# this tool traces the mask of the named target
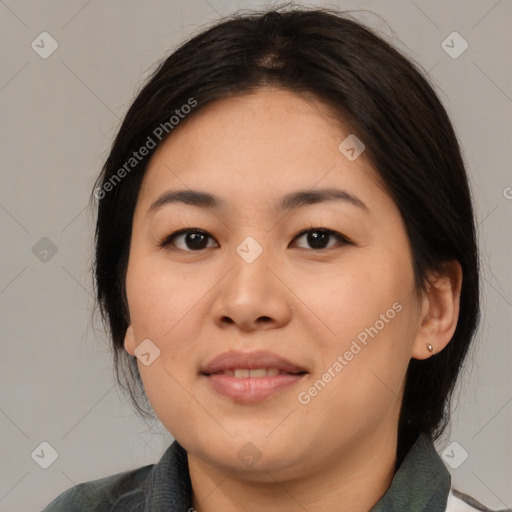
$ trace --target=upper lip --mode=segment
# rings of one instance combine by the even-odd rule
[[[276,367],[280,370],[291,373],[307,372],[305,369],[292,363],[288,360],[271,352],[267,351],[244,352],[238,351],[227,351],[215,357],[211,360],[201,369],[201,373],[208,374],[212,374],[226,370],[266,368]]]

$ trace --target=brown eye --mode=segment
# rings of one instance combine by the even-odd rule
[[[175,232],[163,239],[157,246],[164,248],[171,246],[179,250],[190,252],[194,252],[213,247],[218,247],[218,243],[208,244],[208,239],[215,240],[206,232],[196,228],[187,228]],[[332,248],[337,243],[328,243],[334,240],[344,245],[353,243],[348,238],[335,231],[323,228],[311,228],[300,233],[294,238],[294,241],[304,236],[309,247],[299,247],[304,249],[322,250]]]
[[[213,239],[207,232],[195,228],[191,229],[185,229],[177,231],[166,237],[163,241],[159,243],[159,247],[167,247],[171,245],[175,246],[178,249],[190,252],[198,251],[206,248],[213,247],[207,245],[209,238],[213,240]]]
[[[343,244],[350,244],[351,242],[346,237],[335,231],[322,228],[313,228],[301,232],[295,239],[295,240],[305,236],[306,240],[310,247],[301,247],[306,249],[310,248],[316,250],[331,248],[334,244],[327,246],[328,242],[334,238]]]

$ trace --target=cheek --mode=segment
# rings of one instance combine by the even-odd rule
[[[367,308],[357,318],[344,315],[335,325],[336,337],[324,338],[322,350],[322,366],[309,384],[311,387],[302,389],[306,394],[301,396],[302,402],[310,400],[309,405],[304,406],[320,421],[333,426],[329,434],[337,438],[341,435],[349,438],[353,435],[364,435],[365,430],[371,430],[398,412],[400,406],[405,375],[410,358],[409,341],[413,335],[411,317],[414,310],[413,304],[403,301],[390,303],[388,308],[386,302],[372,304],[372,309]]]
[[[294,277],[294,293],[300,298],[307,316],[308,323],[304,328],[317,330],[318,341],[329,346],[335,345],[340,341],[353,339],[361,332],[379,322],[382,314],[389,310],[388,316],[394,318],[396,312],[392,306],[397,302],[409,301],[408,291],[412,283],[412,274],[404,273],[407,266],[401,262],[375,257],[371,254],[361,255],[354,250],[353,256],[344,260],[340,265],[319,267],[313,271],[304,272]]]
[[[412,268],[409,261],[391,257],[386,258],[368,255],[354,260],[345,266],[346,270],[340,269],[327,276],[316,273],[298,293],[311,310],[315,312],[315,323],[309,321],[304,327],[312,337],[321,360],[320,372],[331,370],[337,376],[325,387],[330,389],[323,397],[327,406],[329,402],[335,403],[341,399],[351,401],[360,414],[365,413],[357,407],[359,400],[378,410],[385,402],[395,400],[394,394],[399,394],[404,375],[409,361],[415,333],[416,303],[412,292],[413,282]],[[323,285],[315,288],[311,286],[314,281]],[[339,364],[334,368],[336,361],[343,366],[341,371]]]
[[[130,260],[126,282],[128,301],[132,323],[137,341],[145,337],[161,340],[172,339],[175,332],[190,326],[191,322],[188,317],[204,293],[182,273],[174,270],[160,258],[148,257],[134,253]]]
[[[196,332],[200,327],[198,322],[201,308],[200,300],[206,291],[193,286],[189,279],[153,258],[141,257],[135,252],[128,268],[126,283],[130,315],[137,345],[145,339],[150,339],[161,350],[159,355],[148,367],[138,360],[139,371],[147,397],[156,414],[173,435],[190,435],[201,422],[197,405],[190,399],[193,377],[191,370],[198,349],[194,341],[200,338]],[[179,428],[185,428],[185,432],[181,432]]]
[[[157,414],[167,414],[166,410],[172,402],[176,407],[175,411],[188,411],[191,407],[190,396],[185,390],[190,390],[196,376],[197,355],[201,349],[199,345],[204,338],[201,334],[208,319],[208,292],[215,283],[211,271],[209,276],[199,274],[191,269],[187,273],[181,272],[164,257],[157,257],[153,254],[143,256],[141,251],[138,255],[135,251],[128,267],[126,286],[131,320],[137,345],[146,339],[150,340],[161,350],[158,357],[149,367],[138,361],[139,371],[148,397]]]

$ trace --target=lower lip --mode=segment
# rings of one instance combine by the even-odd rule
[[[295,375],[291,374],[281,374],[269,377],[253,378],[249,377],[245,378],[238,378],[223,374],[213,374],[208,376],[203,374],[207,379],[215,391],[238,402],[252,403],[260,401],[281,390],[286,389],[298,383],[306,374]]]

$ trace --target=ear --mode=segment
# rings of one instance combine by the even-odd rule
[[[130,325],[129,325],[126,332],[124,342],[124,347],[127,352],[131,355],[134,356],[135,344],[135,338],[132,326]]]
[[[427,290],[422,299],[420,310],[419,325],[413,347],[412,358],[421,360],[429,357],[433,354],[426,348],[429,343],[433,346],[435,353],[442,351],[449,343],[455,331],[458,320],[460,305],[460,294],[462,283],[462,271],[459,261],[452,260],[444,263],[442,271],[432,272],[428,275]]]

